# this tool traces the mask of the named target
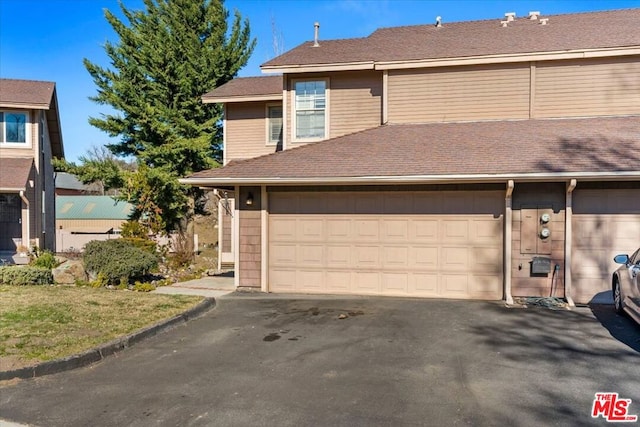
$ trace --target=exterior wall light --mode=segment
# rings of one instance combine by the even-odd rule
[[[253,205],[253,195],[252,193],[248,193],[246,200],[246,205],[249,206]]]

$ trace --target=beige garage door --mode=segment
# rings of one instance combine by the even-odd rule
[[[572,277],[572,296],[577,303],[588,303],[595,296],[611,289],[611,274],[617,267],[612,258],[619,253],[633,253],[640,245],[640,190],[582,190],[576,189],[573,198],[573,214],[572,221],[573,233],[571,269]]]
[[[275,292],[334,293],[457,298],[502,299],[502,218],[503,194],[499,192],[480,192],[476,192],[288,193],[269,193],[269,290]]]

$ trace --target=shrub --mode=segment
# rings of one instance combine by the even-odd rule
[[[32,266],[22,266],[20,267],[14,266],[8,267],[0,267],[0,284],[15,285],[42,285],[55,283],[50,269],[43,268]]]
[[[56,267],[58,263],[53,253],[48,250],[46,250],[39,253],[36,258],[31,261],[30,265],[41,268],[52,269]]]
[[[156,256],[134,246],[129,242],[122,239],[99,241],[92,241],[86,244],[83,260],[86,271],[93,276],[101,274],[104,279],[105,284],[118,285],[124,281],[129,282],[133,279],[141,277],[147,274],[159,264]]]
[[[152,254],[156,254],[156,246],[157,248],[156,242],[147,238],[130,237],[120,239],[129,243],[133,246],[140,249]]]
[[[129,220],[121,225],[121,236],[127,238],[136,238],[147,239],[148,235],[148,231],[146,227],[139,222],[135,220]]]
[[[145,282],[143,283],[136,281],[133,287],[134,292],[135,291],[142,292],[150,292],[156,289],[156,287],[154,284]]]

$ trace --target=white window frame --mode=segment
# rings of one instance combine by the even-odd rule
[[[284,109],[282,103],[267,103],[265,106],[265,113],[266,121],[265,119],[266,135],[266,146],[276,146],[279,144],[283,144],[285,128],[284,127]],[[281,140],[271,140],[271,124],[270,109],[275,107],[280,107],[282,114],[281,120],[282,124]]]
[[[298,142],[304,142],[302,143],[321,141],[329,138],[330,96],[330,81],[328,77],[324,77],[321,78],[292,79],[291,84],[291,141],[295,143]],[[324,130],[324,136],[319,138],[318,137],[304,138],[298,138],[297,135],[296,102],[296,90],[295,92],[296,83],[305,82],[316,82],[318,81],[325,81],[325,87]]]
[[[0,120],[0,147],[15,148],[32,148],[31,137],[31,116],[28,111],[20,110],[9,110],[1,109],[0,114],[3,116]],[[25,142],[6,142],[6,127],[4,118],[4,114],[23,114],[25,117]]]

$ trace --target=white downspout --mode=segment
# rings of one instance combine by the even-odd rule
[[[576,306],[571,296],[572,284],[571,268],[572,256],[572,194],[577,185],[577,179],[571,179],[567,186],[566,193],[565,222],[565,261],[564,272],[565,294],[565,298],[570,308]]]
[[[514,181],[510,179],[507,183],[507,187],[505,196],[504,239],[504,272],[503,270],[504,278],[504,296],[506,304],[513,305],[513,298],[511,294],[511,288],[512,284],[511,280],[512,258],[512,195],[514,188]]]
[[[31,250],[30,241],[30,208],[29,202],[25,195],[24,194],[24,190],[20,190],[19,195],[21,199],[25,204],[27,208],[26,221],[26,246],[23,241],[22,245],[26,247],[30,250]]]

